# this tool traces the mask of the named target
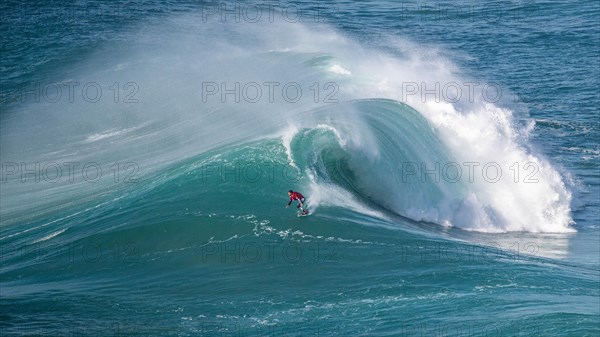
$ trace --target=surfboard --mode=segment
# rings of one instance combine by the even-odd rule
[[[304,212],[298,212],[297,215],[299,217],[304,217],[310,215],[310,212],[307,210],[302,211]]]

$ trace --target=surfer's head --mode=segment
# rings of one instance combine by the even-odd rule
[[[288,190],[288,195],[290,195],[290,197],[293,192],[293,190]]]

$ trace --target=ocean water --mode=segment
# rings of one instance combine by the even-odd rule
[[[0,5],[1,26],[0,201],[0,336],[600,336],[600,125],[600,3],[590,0],[567,2],[521,1],[429,1],[335,1],[327,4],[307,1],[213,2],[177,1],[110,2],[4,1]],[[285,208],[289,188],[305,194],[311,215],[297,218],[294,207]]]

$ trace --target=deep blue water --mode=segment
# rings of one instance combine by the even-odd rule
[[[1,181],[0,186],[0,335],[14,336],[600,336],[600,123],[600,3],[588,0],[568,3],[531,1],[453,2],[338,1],[328,4],[304,1],[247,3],[183,1],[110,2],[4,1],[1,5],[0,126]],[[294,205],[286,209],[288,189],[303,192],[312,215],[297,218]]]

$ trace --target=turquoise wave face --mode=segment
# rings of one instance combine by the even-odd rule
[[[338,106],[332,109],[320,110],[314,114],[327,117],[321,119],[317,117],[317,128],[298,132],[291,145],[294,162],[301,162],[318,186],[320,181],[333,181],[338,188],[351,192],[362,202],[370,201],[380,207],[409,217],[411,209],[421,209],[423,214],[427,214],[430,210],[440,208],[442,200],[459,200],[464,194],[462,182],[453,184],[433,179],[420,179],[425,177],[423,169],[435,167],[435,163],[450,163],[447,150],[430,124],[415,110],[399,102],[386,100],[364,100]],[[349,114],[353,114],[354,123],[326,122],[333,120],[337,121],[347,119]]]

